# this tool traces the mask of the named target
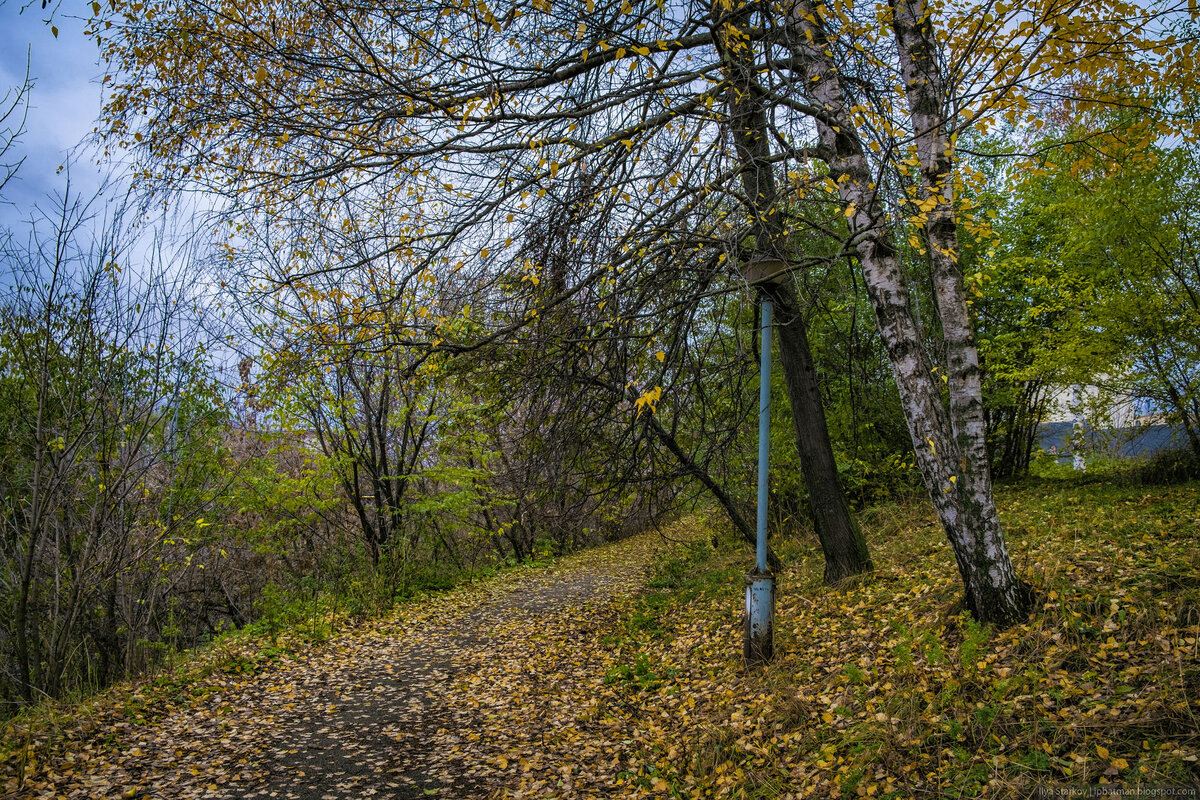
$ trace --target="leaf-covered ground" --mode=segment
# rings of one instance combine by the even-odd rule
[[[1017,568],[1040,589],[1038,609],[1028,622],[998,633],[977,627],[958,607],[958,585],[948,547],[921,504],[876,509],[863,516],[878,571],[872,579],[835,589],[820,585],[820,554],[804,539],[781,544],[796,565],[780,577],[776,662],[747,674],[740,662],[741,577],[750,557],[731,543],[712,548],[713,527],[695,516],[668,529],[673,546],[652,534],[447,594],[313,647],[289,648],[230,642],[158,680],[110,693],[49,724],[45,714],[9,724],[2,781],[7,797],[455,797],[1027,797],[1049,789],[1164,787],[1194,791],[1200,783],[1200,486],[1168,488],[1058,483],[1010,491],[1000,500]]]

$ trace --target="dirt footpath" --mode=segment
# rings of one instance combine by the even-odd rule
[[[212,678],[211,690],[193,705],[172,710],[150,725],[99,723],[83,742],[70,733],[60,745],[71,750],[44,756],[42,773],[5,797],[296,798],[300,800],[355,798],[486,798],[492,796],[617,796],[621,791],[586,771],[590,759],[620,758],[620,725],[595,705],[613,654],[599,644],[618,616],[614,604],[642,586],[645,562],[656,539],[646,536],[572,557],[549,569],[521,571],[411,607],[367,629],[345,633],[279,663],[258,675]]]
[[[302,702],[281,716],[251,780],[231,782],[218,796],[236,798],[296,798],[300,800],[331,800],[345,798],[486,798],[508,783],[499,767],[537,754],[524,752],[515,742],[526,739],[499,722],[516,714],[536,727],[561,715],[556,698],[569,693],[562,681],[603,681],[604,672],[588,672],[586,653],[552,653],[539,647],[548,628],[575,625],[593,629],[609,620],[607,611],[614,596],[638,586],[642,572],[639,559],[619,559],[530,577],[500,596],[492,597],[450,619],[401,634],[363,638],[344,646],[333,661],[314,664]]]

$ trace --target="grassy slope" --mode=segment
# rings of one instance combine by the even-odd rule
[[[740,664],[741,577],[751,557],[732,542],[711,548],[713,528],[699,518],[684,520],[667,533],[691,543],[667,548],[647,537],[566,560],[554,569],[579,570],[595,559],[644,559],[657,548],[648,591],[563,610],[530,627],[517,618],[473,672],[462,674],[439,702],[485,710],[479,731],[489,749],[462,748],[460,765],[509,788],[502,796],[627,797],[1030,796],[1040,788],[1101,784],[1193,786],[1197,784],[1200,591],[1200,485],[1141,489],[1058,482],[1005,491],[1000,502],[1017,568],[1042,591],[1038,609],[1028,622],[998,633],[976,627],[958,608],[959,587],[950,552],[923,503],[876,509],[863,516],[878,572],[871,580],[833,590],[822,585],[820,554],[806,539],[778,543],[794,567],[781,576],[776,663],[746,675]],[[171,732],[161,721],[203,719],[208,694],[242,685],[269,687],[310,658],[338,650],[284,637],[276,644],[235,638],[155,680],[117,689],[57,717],[14,721],[6,730],[2,789],[29,788],[115,761],[133,765],[141,756],[128,744],[129,730]],[[510,574],[421,603],[346,635],[371,637],[418,629],[441,615],[503,593],[522,577]],[[70,753],[87,752],[86,768]],[[191,721],[179,729],[194,740]]]
[[[637,767],[626,769],[626,781],[650,795],[667,790],[690,796],[804,797],[851,796],[1023,797],[1047,787],[1198,785],[1200,749],[1198,631],[1200,620],[1200,486],[1140,488],[1058,482],[1004,491],[999,500],[1017,569],[1040,590],[1038,609],[1026,623],[998,632],[982,629],[962,612],[951,553],[925,504],[872,510],[863,519],[878,570],[873,579],[835,590],[820,585],[820,553],[800,541],[783,545],[799,563],[781,577],[775,664],[743,677],[736,655],[739,598],[730,588],[748,560],[745,554],[716,554],[688,568],[659,570],[673,590],[647,595],[632,613],[626,634],[639,645],[629,681],[631,737],[644,742]],[[637,664],[662,680],[641,679],[637,679]],[[688,697],[684,709],[670,701]]]

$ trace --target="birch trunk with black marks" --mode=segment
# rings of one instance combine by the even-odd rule
[[[919,468],[954,553],[964,585],[967,606],[977,620],[1007,625],[1025,614],[1031,598],[1028,588],[1018,580],[1008,555],[993,498],[987,454],[979,362],[958,265],[948,142],[942,111],[942,82],[936,77],[936,57],[927,7],[918,2],[901,6],[893,2],[895,36],[906,83],[906,92],[920,156],[924,190],[939,197],[925,224],[934,255],[934,292],[945,337],[950,403],[946,405],[923,340],[900,259],[887,225],[884,205],[853,114],[816,8],[809,0],[799,0],[790,13],[789,40],[812,103],[825,112],[817,121],[819,157],[827,163],[847,212],[853,244],[898,385]]]
[[[794,290],[788,284],[776,284],[762,289],[775,304],[781,361],[792,412],[796,441],[808,494],[811,515],[825,560],[824,581],[830,585],[873,569],[866,542],[851,511],[840,481],[828,431],[802,309]],[[728,82],[729,127],[741,169],[741,182],[754,219],[753,227],[755,256],[789,260],[769,141],[763,91],[757,81],[749,41],[725,42],[721,49]]]

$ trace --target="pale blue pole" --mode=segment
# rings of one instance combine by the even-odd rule
[[[743,654],[747,666],[768,663],[773,656],[774,577],[768,572],[767,545],[767,518],[768,496],[771,344],[772,316],[773,307],[770,299],[763,295],[761,302],[761,330],[759,433],[756,562],[756,571],[746,577],[746,607]]]
[[[758,572],[763,573],[767,572],[767,518],[768,496],[770,406],[772,302],[768,297],[764,296],[761,302],[761,333],[759,421],[758,460],[756,566]]]

